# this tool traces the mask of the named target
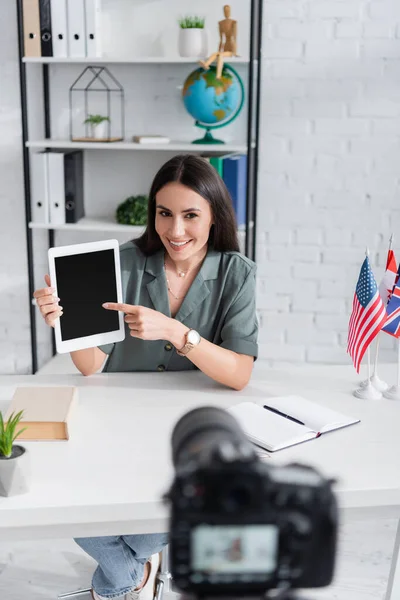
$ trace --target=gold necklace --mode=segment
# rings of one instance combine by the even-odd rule
[[[170,286],[169,280],[167,276],[167,271],[165,261],[164,263],[164,267],[166,279],[167,284],[167,288],[170,293],[175,299],[179,300],[184,298],[184,296],[180,297],[176,296],[171,289]]]

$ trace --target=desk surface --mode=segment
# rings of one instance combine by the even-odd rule
[[[69,442],[23,442],[30,451],[32,468],[32,489],[28,494],[8,498],[0,497],[0,530],[2,538],[19,539],[38,537],[65,537],[163,531],[167,529],[168,508],[160,500],[172,480],[173,472],[170,456],[170,435],[178,417],[198,405],[216,405],[224,407],[246,400],[258,401],[265,397],[295,393],[361,419],[361,423],[323,436],[315,440],[275,453],[267,462],[282,464],[293,461],[316,466],[326,475],[339,478],[336,488],[341,506],[348,509],[385,507],[400,511],[400,402],[383,399],[379,401],[364,401],[351,396],[360,380],[352,367],[334,366],[305,366],[270,369],[258,360],[250,384],[242,392],[235,392],[218,385],[199,372],[164,373],[101,374],[86,378],[79,375],[0,376],[0,410],[6,409],[16,385],[75,385],[79,387],[79,398]],[[396,374],[395,364],[381,367],[381,376],[392,384]]]

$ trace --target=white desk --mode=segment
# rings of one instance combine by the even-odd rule
[[[223,388],[200,373],[163,373],[101,374],[86,378],[79,375],[0,376],[0,409],[5,409],[16,385],[77,385],[79,389],[79,403],[69,442],[25,442],[31,454],[33,485],[29,494],[8,498],[0,498],[0,534],[3,539],[51,538],[163,531],[167,529],[168,510],[160,499],[174,477],[170,458],[170,434],[179,417],[195,406],[211,404],[226,407],[245,399],[259,399],[266,396],[296,393],[340,411],[359,417],[361,423],[277,453],[269,460],[273,463],[302,462],[320,468],[324,475],[338,477],[336,489],[343,514],[352,518],[400,517],[400,403],[387,400],[374,402],[357,399],[350,394],[358,384],[359,378],[352,367],[293,367],[269,370],[259,361],[256,365],[251,384],[240,393]],[[388,591],[387,600],[400,598],[400,584],[395,573],[396,555],[391,576],[392,595]],[[395,365],[381,368],[381,376],[392,383],[395,376]]]

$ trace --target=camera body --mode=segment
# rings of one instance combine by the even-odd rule
[[[177,467],[174,480],[167,497],[170,503],[170,567],[176,586],[183,592],[197,596],[241,596],[258,595],[275,588],[319,587],[328,585],[332,581],[335,559],[338,512],[336,500],[331,488],[332,483],[312,468],[296,464],[279,467],[262,463],[247,441],[223,439],[208,445]]]

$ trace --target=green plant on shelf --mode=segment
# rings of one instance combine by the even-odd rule
[[[84,124],[89,124],[95,126],[107,121],[108,122],[110,121],[109,117],[100,115],[101,114],[95,114],[93,115],[91,114],[85,119]]]
[[[1,411],[0,412],[0,456],[7,458],[5,459],[11,458],[12,454],[14,441],[27,429],[26,427],[16,432],[16,430],[21,420],[23,415],[23,411],[18,412],[17,414],[11,413],[7,423],[5,423]]]
[[[119,224],[142,226],[142,225],[146,225],[147,221],[148,201],[148,197],[144,195],[137,195],[135,196],[131,196],[119,205],[116,211],[116,219]]]
[[[185,16],[187,17],[180,18],[178,21],[180,28],[185,29],[192,29],[194,28],[199,29],[203,29],[205,24],[205,19],[197,16]]]

